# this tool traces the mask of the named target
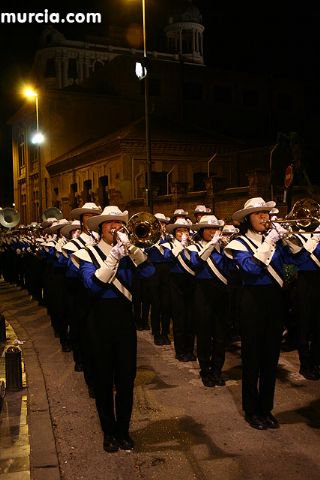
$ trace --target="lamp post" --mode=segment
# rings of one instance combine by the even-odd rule
[[[39,202],[39,216],[41,219],[42,209],[42,167],[40,153],[40,144],[42,144],[44,140],[44,136],[39,128],[39,96],[37,91],[30,87],[26,87],[23,92],[24,96],[29,99],[35,99],[36,125],[36,131],[33,135],[31,139],[31,143],[38,146],[38,180]]]
[[[146,151],[147,173],[147,182],[146,189],[147,205],[151,213],[153,213],[153,205],[152,182],[152,169],[151,146],[150,130],[149,115],[149,82],[148,67],[147,50],[146,27],[146,0],[142,0],[142,15],[143,37],[143,62],[136,62],[136,74],[139,79],[144,81],[144,92],[145,114],[145,131]]]

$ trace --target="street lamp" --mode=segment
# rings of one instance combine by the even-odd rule
[[[139,80],[144,80],[144,92],[145,114],[145,130],[146,146],[147,168],[147,185],[146,189],[147,197],[147,205],[151,213],[153,213],[153,205],[152,182],[152,170],[151,147],[150,131],[149,116],[149,77],[147,67],[148,67],[147,50],[146,27],[146,0],[142,0],[142,13],[143,35],[143,62],[137,62],[135,68],[136,74]]]
[[[40,145],[44,140],[44,136],[40,130],[39,129],[39,109],[38,94],[35,90],[30,87],[26,87],[23,92],[25,97],[29,99],[35,98],[36,121],[36,131],[31,139],[31,143]]]
[[[31,138],[31,143],[38,146],[38,177],[39,199],[39,215],[41,218],[42,210],[42,167],[40,155],[40,146],[43,142],[45,138],[43,134],[39,128],[39,97],[38,92],[31,87],[26,87],[23,92],[23,94],[26,98],[35,100],[36,122],[36,131]]]

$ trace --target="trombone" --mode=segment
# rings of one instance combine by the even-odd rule
[[[114,230],[113,233],[114,238],[113,242],[114,246],[119,239],[118,232],[123,232],[127,234],[131,244],[137,247],[144,248],[149,248],[158,242],[161,237],[161,224],[159,220],[152,214],[148,212],[140,212],[133,215],[128,221],[127,225],[122,227],[118,230]]]
[[[294,233],[293,228],[297,228],[296,233],[303,231],[309,233],[320,233],[314,230],[320,225],[320,204],[314,200],[309,198],[306,198],[299,200],[293,205],[292,209],[284,219],[266,220],[264,223],[267,229],[272,228],[275,222],[282,225],[289,230],[289,234]]]

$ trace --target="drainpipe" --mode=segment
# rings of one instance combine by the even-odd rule
[[[175,164],[167,174],[167,195],[169,195],[169,177],[170,175],[176,167],[176,166]]]
[[[214,159],[217,155],[217,153],[216,153],[208,160],[207,165],[207,175],[209,179],[210,176],[210,164]]]

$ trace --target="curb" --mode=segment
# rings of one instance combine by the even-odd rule
[[[53,431],[50,409],[46,389],[45,381],[39,360],[33,344],[26,331],[11,314],[7,309],[4,313],[8,322],[12,327],[18,338],[24,342],[21,346],[22,350],[27,378],[27,390],[28,392],[27,399],[30,451],[30,472],[32,480],[61,480],[60,471],[55,439]]]

